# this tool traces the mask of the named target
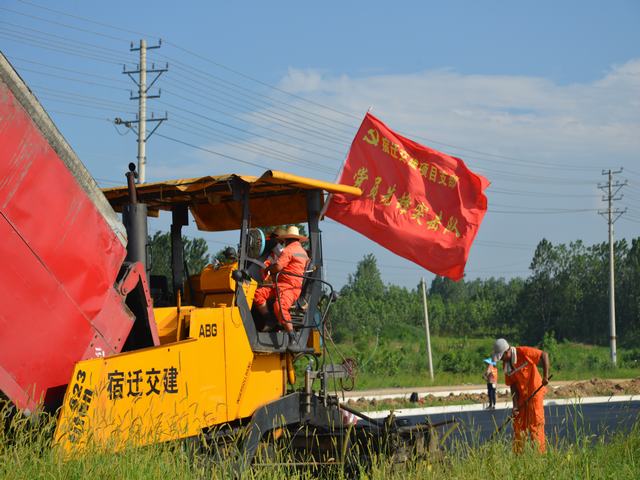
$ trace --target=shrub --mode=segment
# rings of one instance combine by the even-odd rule
[[[444,371],[458,374],[463,373],[470,373],[482,369],[482,365],[480,363],[482,357],[482,353],[465,347],[460,348],[455,348],[443,354],[440,360],[439,368]]]
[[[640,349],[636,348],[623,353],[621,360],[622,366],[630,368],[636,368],[640,367]]]

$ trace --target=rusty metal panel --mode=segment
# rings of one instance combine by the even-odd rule
[[[0,389],[22,409],[32,409],[47,396],[47,390],[67,385],[76,361],[119,352],[133,321],[122,296],[115,292],[113,285],[126,254],[126,235],[123,227],[86,169],[57,130],[46,113],[3,56],[0,55],[0,195],[0,334]]]

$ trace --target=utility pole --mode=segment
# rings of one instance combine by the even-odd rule
[[[161,48],[161,40],[156,46],[147,46],[146,39],[141,39],[138,47],[134,47],[133,42],[129,51],[139,51],[139,63],[136,70],[126,70],[126,66],[123,66],[123,73],[129,76],[138,87],[138,95],[134,96],[132,92],[129,99],[134,100],[138,100],[138,112],[136,120],[124,121],[119,118],[115,118],[115,124],[122,124],[135,131],[138,136],[138,151],[137,155],[138,165],[138,183],[144,183],[146,178],[146,142],[157,129],[163,121],[167,120],[167,115],[161,118],[156,118],[152,112],[151,118],[147,118],[146,100],[153,98],[159,98],[161,93],[159,90],[157,95],[149,95],[148,91],[163,73],[168,70],[168,64],[163,68],[156,68],[154,63],[151,69],[147,69],[147,50]],[[147,136],[146,129],[147,122],[156,122],[155,126]],[[147,73],[156,74],[152,81],[147,85]],[[139,74],[137,80],[132,74]],[[138,124],[137,132],[134,124]]]
[[[432,356],[430,336],[430,332],[428,315],[428,311],[426,291],[426,283],[423,277],[421,280],[423,298],[423,302],[425,318],[426,339],[429,368],[430,376],[431,381],[433,382],[434,376]]]
[[[614,262],[614,238],[613,225],[618,218],[628,210],[626,208],[623,210],[617,208],[613,209],[613,202],[622,199],[624,195],[616,196],[622,187],[626,186],[628,181],[621,182],[613,182],[613,176],[622,173],[623,169],[615,171],[610,170],[603,170],[602,175],[608,175],[608,182],[605,184],[599,184],[598,188],[604,191],[603,201],[608,202],[608,209],[598,211],[599,214],[606,217],[608,225],[609,247],[609,331],[611,355],[611,361],[614,366],[617,365],[616,336],[615,303],[615,285]]]

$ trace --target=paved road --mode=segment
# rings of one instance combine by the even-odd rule
[[[584,434],[596,437],[602,436],[609,437],[614,433],[628,431],[636,421],[640,420],[640,401],[614,402],[603,404],[588,404],[579,406],[569,405],[553,405],[545,407],[545,413],[546,423],[545,427],[548,443],[559,444],[563,442],[574,442],[578,434]],[[454,431],[447,440],[448,448],[460,442],[466,444],[477,445],[488,440],[497,427],[503,423],[510,411],[506,409],[501,410],[435,414],[430,416],[431,423],[436,423],[455,418],[458,422],[459,428]],[[425,416],[406,416],[410,423],[424,422]],[[509,439],[512,435],[511,424],[503,430]],[[444,427],[439,430],[443,431],[449,427]]]
[[[452,394],[473,393],[486,394],[486,384],[466,384],[464,385],[448,385],[442,386],[414,387],[383,388],[371,390],[358,390],[345,393],[345,398],[356,400],[361,398],[368,399],[373,399],[408,398],[414,392],[418,393],[420,397],[431,395],[439,397],[448,396]],[[584,380],[558,381],[554,380],[549,386],[554,389],[562,386],[573,385],[589,381]],[[614,384],[623,384],[628,382],[633,379],[601,379]],[[503,384],[499,383],[498,388],[499,392],[508,391],[508,387]]]

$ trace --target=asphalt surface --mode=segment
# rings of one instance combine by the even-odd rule
[[[362,398],[368,399],[403,398],[408,398],[414,392],[418,393],[421,397],[428,395],[441,396],[448,396],[452,393],[456,394],[467,393],[486,393],[486,384],[465,384],[463,385],[444,385],[425,387],[410,387],[382,388],[370,390],[358,390],[344,393],[346,398],[356,400]],[[574,385],[586,380],[580,380],[558,381],[554,380],[549,386],[549,388],[556,388],[569,385]],[[623,384],[632,380],[628,378],[626,379],[602,379],[616,384]],[[508,391],[508,387],[502,383],[498,383],[498,390],[503,391]]]
[[[545,430],[548,442],[556,446],[566,442],[573,443],[579,435],[583,439],[585,435],[593,439],[598,439],[602,436],[606,439],[619,432],[628,432],[640,418],[640,401],[577,405],[551,405],[545,407]],[[435,414],[429,416],[430,421],[434,424],[453,419],[457,419],[457,426],[446,440],[445,445],[450,448],[462,444],[475,446],[487,441],[493,433],[505,420],[512,411],[508,409],[501,410]],[[402,417],[412,424],[425,422],[425,415]],[[504,436],[512,438],[511,421],[502,431]],[[442,435],[451,425],[446,425],[438,429]]]

